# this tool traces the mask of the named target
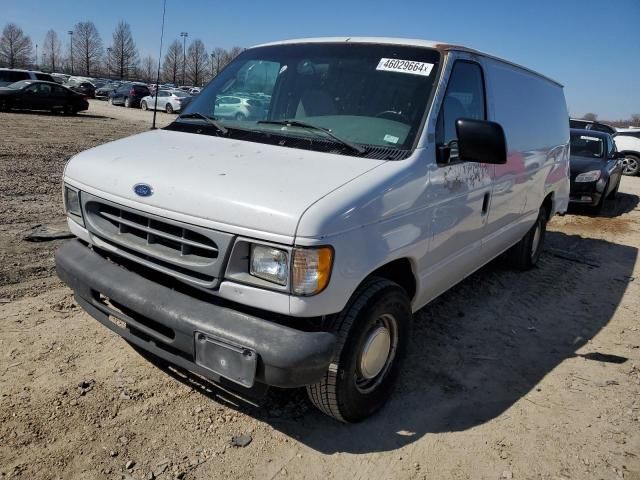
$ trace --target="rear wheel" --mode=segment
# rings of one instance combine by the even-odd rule
[[[148,107],[146,101],[142,101],[141,104],[141,109],[144,111],[148,110]]]
[[[541,207],[535,223],[526,235],[515,245],[509,250],[508,254],[510,263],[516,268],[520,270],[527,270],[533,268],[537,263],[541,254],[546,234],[546,226],[548,219],[548,214],[545,208]]]
[[[318,383],[307,386],[307,393],[312,403],[324,413],[346,423],[361,421],[380,409],[390,397],[407,347],[412,319],[410,301],[405,291],[397,284],[382,278],[372,277],[360,286],[344,310],[330,319],[330,327],[337,337],[337,343],[333,358],[325,375]]]
[[[640,172],[640,157],[632,154],[625,154],[625,158],[623,159],[623,163],[624,167],[623,172],[624,175],[638,175]]]
[[[170,103],[167,103],[165,107],[165,109],[166,113],[171,114],[174,112],[173,108]]]
[[[125,109],[126,108],[131,108],[131,102],[129,98],[130,97],[125,97],[124,102]]]

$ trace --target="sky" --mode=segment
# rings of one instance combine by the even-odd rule
[[[319,1],[291,0],[250,0],[243,2],[192,0],[187,1],[167,0],[165,46],[185,31],[189,34],[188,41],[199,37],[210,51],[215,47],[247,46],[283,39],[325,36],[387,36],[425,39],[465,45],[520,64],[544,74],[564,84],[569,111],[575,117],[593,111],[602,120],[628,119],[633,113],[640,113],[640,0],[438,0],[323,0]],[[53,28],[62,37],[64,49],[68,49],[68,32],[78,21],[94,21],[106,46],[110,45],[112,33],[119,20],[129,22],[142,57],[151,54],[158,57],[163,0],[0,0],[0,29],[8,22],[15,22],[37,43],[41,44],[47,30]]]

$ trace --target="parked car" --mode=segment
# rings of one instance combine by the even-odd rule
[[[56,270],[84,309],[140,351],[246,394],[264,392],[266,386],[306,387],[311,401],[323,412],[343,422],[357,422],[379,410],[391,394],[410,340],[413,313],[506,250],[514,266],[523,270],[535,266],[543,249],[547,220],[567,209],[569,198],[569,122],[562,85],[530,70],[465,47],[416,40],[351,37],[290,41],[249,48],[234,59],[169,126],[102,145],[72,157],[64,172],[64,202],[70,230],[78,237],[56,251]],[[257,90],[273,96],[261,118],[241,121],[219,117],[220,98]]]
[[[176,112],[180,112],[190,102],[192,97],[183,91],[177,90],[159,90],[157,98],[157,107],[159,110],[163,110],[170,114]],[[142,110],[153,110],[156,105],[156,99],[154,95],[145,96],[141,101],[141,106]]]
[[[116,105],[122,105],[128,108],[136,108],[140,106],[140,102],[142,98],[149,95],[150,91],[146,85],[136,84],[123,84],[114,91],[111,96],[110,99],[111,104]]]
[[[0,87],[6,86],[21,80],[40,80],[53,82],[54,80],[50,74],[37,71],[26,70],[18,69],[0,68]]]
[[[571,151],[570,162],[570,202],[594,207],[597,211],[601,211],[607,198],[614,197],[618,191],[622,175],[623,165],[622,160],[624,156],[617,151],[616,146],[611,135],[597,130],[571,129],[570,134],[570,147]]]
[[[571,128],[581,128],[589,130],[601,131],[612,135],[618,151],[624,155],[623,164],[623,175],[636,175],[640,174],[640,129],[616,129],[608,125],[598,122],[575,119],[570,119],[570,124]]]
[[[96,99],[104,100],[108,100],[111,96],[114,91],[119,87],[120,83],[110,83],[96,89],[95,94]]]
[[[618,151],[624,155],[623,164],[624,167],[623,174],[628,175],[640,175],[640,129],[636,128],[626,128],[624,129],[618,129],[614,137],[614,140]]]
[[[85,96],[75,92],[55,82],[50,82],[34,80],[23,80],[9,85],[6,87],[0,87],[0,111],[6,111],[14,109],[19,110],[43,110],[73,114],[88,109],[89,105]]]
[[[92,83],[87,81],[83,81],[74,85],[69,88],[74,91],[81,94],[86,96],[88,98],[95,98],[96,94],[96,88]]]
[[[215,105],[216,117],[221,118],[232,119],[240,121],[254,119],[263,117],[265,112],[264,105],[262,101],[256,99],[243,97],[232,95],[225,95],[216,99]]]
[[[71,76],[70,75],[58,73],[51,73],[51,77],[52,77],[54,81],[60,84],[65,84],[69,78]]]
[[[199,87],[194,87],[190,89],[188,93],[192,96],[196,96],[197,95],[201,92],[201,88]]]

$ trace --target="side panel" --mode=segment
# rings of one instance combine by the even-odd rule
[[[489,118],[503,126],[507,142],[508,158],[506,165],[496,165],[493,178],[492,200],[484,247],[487,254],[493,257],[518,241],[530,228],[546,195],[553,192],[556,211],[564,211],[568,200],[568,146],[569,134],[568,115],[562,88],[554,83],[521,69],[490,58],[483,58],[489,96]]]

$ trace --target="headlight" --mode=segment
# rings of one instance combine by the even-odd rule
[[[333,257],[333,250],[329,247],[321,247],[319,248],[297,248],[293,250],[292,283],[292,293],[300,295],[307,296],[319,293],[327,286],[331,273]]]
[[[65,185],[64,188],[64,203],[65,211],[69,217],[73,218],[77,223],[84,224],[82,216],[82,212],[80,202],[80,191]]]
[[[601,171],[599,170],[594,170],[577,175],[575,182],[593,182],[597,181],[600,177],[601,175]]]
[[[267,246],[251,244],[250,269],[250,274],[261,279],[281,285],[286,285],[288,280],[289,270],[288,256],[286,251]]]

